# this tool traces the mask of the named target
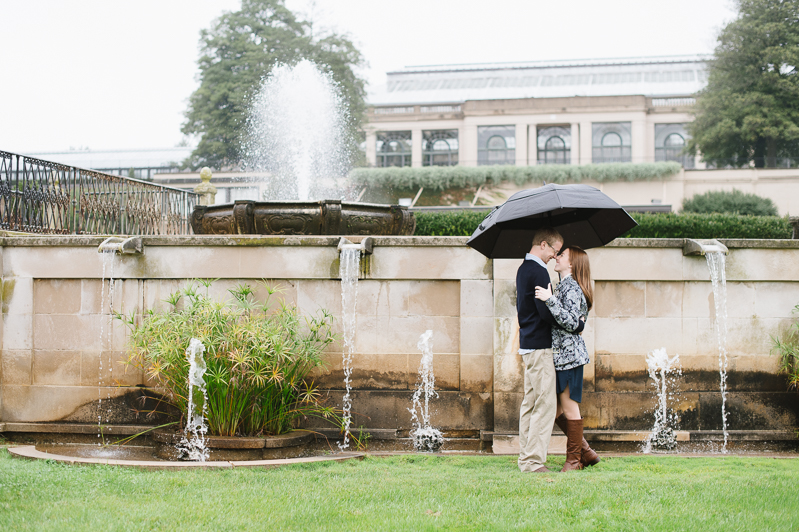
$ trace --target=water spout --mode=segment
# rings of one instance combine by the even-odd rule
[[[683,248],[683,256],[705,256],[709,253],[720,253],[726,255],[728,254],[728,248],[716,239],[686,239]]]
[[[364,237],[359,244],[355,244],[346,238],[341,237],[337,248],[340,253],[345,249],[357,249],[361,255],[371,255],[373,252],[374,241],[372,237]]]
[[[142,254],[144,251],[142,239],[141,237],[131,237],[124,239],[117,237],[109,237],[102,242],[98,248],[98,253],[107,253],[105,252],[120,254]]]

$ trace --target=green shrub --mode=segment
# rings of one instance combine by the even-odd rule
[[[639,225],[622,236],[629,238],[664,238],[791,239],[792,229],[787,217],[765,216],[745,216],[729,214],[630,213]],[[471,211],[432,212],[414,212],[417,223],[415,235],[424,236],[470,236],[476,229],[488,211],[477,212]]]
[[[778,211],[771,199],[758,196],[754,194],[744,193],[738,190],[731,191],[710,191],[703,194],[694,196],[683,203],[683,211],[695,213],[722,213],[761,216],[778,216]]]
[[[230,290],[234,297],[224,302],[214,301],[206,294],[211,281],[200,281],[206,288],[204,296],[193,282],[169,297],[169,309],[162,311],[149,311],[138,326],[134,317],[115,316],[127,323],[131,329],[128,364],[143,371],[181,412],[186,412],[188,387],[187,381],[189,366],[185,353],[191,338],[198,338],[205,346],[207,401],[207,418],[210,435],[242,435],[281,434],[291,430],[301,416],[314,415],[337,419],[332,409],[321,405],[317,391],[306,380],[311,370],[322,365],[321,351],[335,339],[330,330],[332,317],[323,310],[319,317],[302,319],[294,305],[282,303],[274,309],[269,306],[269,296],[263,304],[254,301],[252,288],[245,284]],[[277,290],[265,285],[270,296]]]
[[[415,212],[416,228],[414,235],[419,236],[469,236],[473,233],[489,211],[467,211],[436,212]]]
[[[681,168],[680,164],[672,161],[651,163],[618,163],[575,165],[545,165],[525,166],[503,165],[468,167],[464,166],[428,167],[354,168],[350,174],[350,179],[353,184],[358,186],[402,188],[406,189],[431,188],[438,190],[453,188],[475,187],[488,183],[512,182],[519,186],[534,182],[563,183],[579,183],[585,180],[602,182],[665,179],[679,172]]]
[[[791,239],[792,230],[788,219],[774,216],[745,216],[733,214],[661,213],[630,213],[639,225],[622,236],[629,238],[694,238],[707,239],[711,238],[724,239]]]

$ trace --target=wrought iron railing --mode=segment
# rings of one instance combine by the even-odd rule
[[[143,235],[191,234],[190,216],[198,197],[195,193],[138,180],[75,167],[0,151],[0,229],[23,232],[57,234],[110,234]]]

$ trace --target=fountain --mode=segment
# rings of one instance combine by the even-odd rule
[[[206,371],[206,365],[203,355],[205,347],[199,339],[192,338],[185,353],[190,365],[188,376],[188,394],[187,420],[184,434],[177,446],[178,458],[204,462],[209,458],[210,453],[207,443],[206,436],[208,429],[205,419],[207,407],[207,396],[204,375]]]
[[[191,221],[194,234],[331,235],[412,235],[415,228],[414,216],[403,206],[360,203],[342,201],[347,194],[341,190],[337,182],[343,180],[349,170],[350,157],[346,135],[347,115],[334,80],[309,61],[303,59],[294,66],[278,65],[264,81],[253,103],[248,121],[248,140],[243,148],[246,158],[245,167],[270,173],[274,177],[267,185],[267,195],[270,201],[237,201],[232,204],[195,207]],[[336,198],[320,201],[310,201],[314,197]]]
[[[706,253],[706,258],[713,288],[715,313],[716,313],[715,328],[718,346],[721,402],[721,414],[723,437],[722,453],[726,453],[729,435],[727,428],[727,419],[726,404],[728,355],[727,348],[727,324],[725,254],[721,252]]]
[[[728,357],[727,346],[726,269],[726,257],[728,250],[726,246],[717,240],[699,240],[687,239],[683,251],[684,255],[704,255],[706,259],[713,289],[715,316],[714,324],[718,347],[720,383],[721,403],[721,413],[723,440],[722,453],[726,453],[729,436],[727,428],[727,414],[726,409]]]
[[[668,415],[667,400],[675,392],[669,392],[668,384],[674,384],[675,378],[681,374],[679,355],[669,357],[665,348],[652,350],[647,356],[648,374],[653,380],[657,390],[658,404],[655,413],[655,422],[653,428],[646,441],[644,452],[649,453],[654,449],[673,450],[677,444],[676,436],[671,425],[676,424],[676,414]]]
[[[104,440],[103,413],[102,408],[103,404],[102,389],[112,382],[113,367],[112,360],[112,328],[110,324],[108,329],[107,340],[109,383],[105,383],[103,368],[103,359],[102,354],[103,346],[106,341],[105,326],[105,313],[107,308],[109,317],[113,315],[114,299],[114,269],[115,257],[117,250],[101,244],[98,250],[101,254],[102,262],[101,292],[100,323],[100,344],[101,350],[98,362],[98,404],[97,409],[98,437]],[[109,284],[109,301],[106,307],[105,283],[107,271]],[[107,391],[106,401],[109,404],[105,422],[108,423],[111,409],[110,404],[110,391]],[[98,445],[103,445],[105,441],[98,441]]]
[[[435,389],[435,380],[433,370],[433,357],[431,340],[433,334],[433,330],[428,330],[420,336],[417,346],[423,353],[419,368],[419,377],[416,390],[412,398],[412,406],[409,410],[412,422],[415,427],[410,434],[413,440],[414,447],[417,451],[428,452],[437,452],[445,442],[442,433],[430,425],[430,418],[429,403],[432,396],[439,397]],[[424,402],[422,405],[422,397],[424,397]]]

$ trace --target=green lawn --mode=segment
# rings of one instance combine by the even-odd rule
[[[0,448],[0,530],[389,530],[711,530],[799,530],[799,460],[746,457],[688,458],[661,456],[609,458],[589,470],[564,474],[521,474],[513,457],[438,457],[411,455],[335,463],[320,463],[272,469],[246,469],[227,471],[147,471],[99,466],[70,466],[50,462],[17,460]],[[564,460],[555,456],[549,465],[556,467]]]

